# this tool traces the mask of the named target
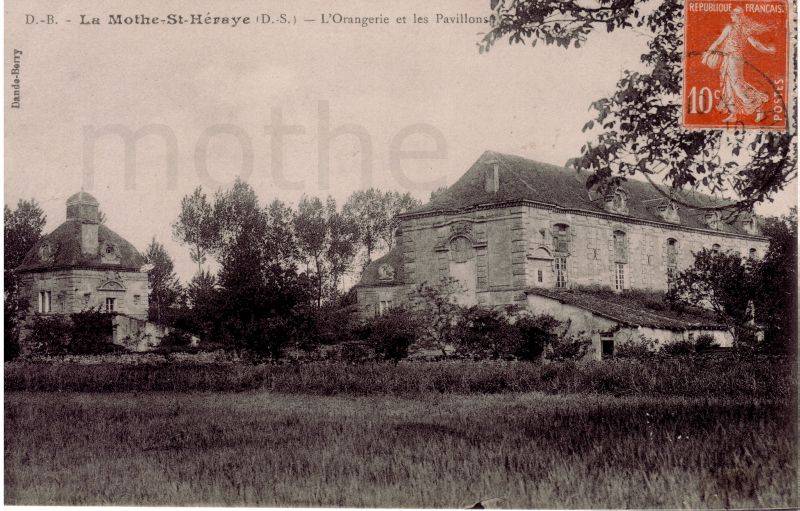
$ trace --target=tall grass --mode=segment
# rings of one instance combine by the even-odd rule
[[[662,395],[696,397],[734,397],[787,400],[793,391],[793,376],[790,363],[781,359],[752,360],[727,357],[685,357],[642,361],[630,359],[579,363],[474,362],[468,361],[381,363],[354,365],[321,362],[291,365],[226,363],[147,363],[143,364],[115,363],[83,364],[72,362],[14,362],[5,364],[5,390],[118,392],[133,391],[239,391],[261,389],[277,392],[322,395],[352,394],[359,395],[379,394],[482,393],[530,392],[565,393],[592,392],[597,393]]]
[[[795,444],[791,407],[743,399],[708,399],[598,395],[505,394],[472,396],[430,393],[416,396],[315,396],[264,392],[112,394],[12,392],[5,396],[5,496],[7,504],[343,506],[352,507],[462,507],[481,498],[505,496],[509,507],[636,508],[757,508],[797,506]],[[296,370],[295,380],[313,389],[312,378],[332,374],[322,369],[281,368],[283,381]],[[386,370],[422,376],[423,369],[400,367]],[[376,374],[370,367],[351,370],[364,377]],[[477,371],[500,371],[490,365]],[[448,369],[434,365],[439,375]],[[276,368],[257,368],[272,373]]]

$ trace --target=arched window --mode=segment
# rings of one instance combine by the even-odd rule
[[[715,255],[719,254],[721,249],[721,248],[719,244],[713,244],[711,250],[711,252]]]
[[[758,256],[757,249],[755,248],[751,248],[749,251],[749,258],[752,259],[756,259]]]

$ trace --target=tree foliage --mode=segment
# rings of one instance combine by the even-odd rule
[[[390,249],[394,244],[394,233],[396,226],[395,216],[420,206],[420,202],[408,193],[401,194],[395,191],[383,191],[373,188],[366,190],[356,191],[348,198],[343,207],[343,214],[356,225],[359,245],[364,249],[364,267],[371,261],[374,253],[382,249]]]
[[[758,274],[756,296],[756,321],[765,327],[765,343],[769,349],[782,352],[795,353],[796,348],[798,303],[797,290],[798,283],[797,268],[798,234],[797,209],[793,208],[790,213],[779,218],[768,218],[762,228],[763,232],[771,239],[768,251],[758,263]]]
[[[41,239],[46,220],[44,212],[35,200],[19,200],[15,209],[11,209],[6,205],[4,209],[4,326],[5,330],[4,345],[6,359],[14,358],[19,352],[19,338],[20,318],[28,305],[27,300],[19,295],[17,287],[17,278],[15,270],[22,262],[28,251]]]
[[[587,42],[589,35],[596,30],[612,31],[630,29],[647,30],[651,38],[641,60],[646,67],[642,72],[624,71],[612,96],[596,100],[591,106],[595,116],[583,128],[594,135],[594,140],[583,147],[580,156],[572,160],[572,166],[594,173],[588,185],[598,185],[601,190],[615,186],[627,176],[640,175],[649,180],[659,192],[680,204],[698,209],[728,210],[733,215],[752,208],[754,204],[768,200],[796,176],[797,156],[795,131],[748,131],[733,126],[728,130],[688,130],[680,128],[681,111],[683,0],[662,0],[655,5],[639,0],[598,0],[587,2],[564,0],[490,0],[495,13],[492,28],[478,45],[482,51],[488,51],[499,39],[508,38],[509,43],[528,43],[534,46],[539,42],[564,48],[579,47]],[[670,190],[702,188],[713,193],[727,194],[731,200],[712,205],[700,204],[685,194],[674,194]],[[655,184],[660,181],[670,186],[667,190]]]
[[[358,228],[351,218],[338,211],[334,200],[330,197],[323,203],[318,197],[304,197],[300,200],[294,219],[294,232],[301,259],[306,263],[309,275],[313,277],[315,284],[315,301],[319,307],[325,299],[332,299],[338,296],[341,278],[350,271],[357,250]]]
[[[173,237],[181,243],[189,246],[191,259],[198,265],[198,271],[202,271],[202,266],[206,261],[207,254],[213,249],[216,231],[212,206],[206,195],[199,186],[191,195],[183,197],[178,218],[173,224]]]
[[[145,261],[153,266],[148,273],[148,277],[150,288],[148,318],[152,321],[162,323],[168,316],[168,312],[179,303],[182,296],[182,289],[174,270],[174,265],[173,261],[162,244],[158,242],[153,237],[145,253]]]

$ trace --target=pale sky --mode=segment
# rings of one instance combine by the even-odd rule
[[[486,148],[560,165],[578,154],[586,138],[580,129],[590,117],[589,103],[611,93],[624,68],[636,68],[648,37],[633,31],[593,34],[588,44],[579,50],[499,44],[489,54],[479,55],[476,44],[485,25],[435,23],[435,14],[486,16],[488,0],[285,2],[216,2],[159,2],[105,2],[16,2],[6,4],[6,68],[15,49],[20,50],[22,109],[9,109],[10,95],[6,93],[5,202],[13,206],[21,198],[36,198],[48,215],[47,232],[65,220],[65,199],[84,184],[86,132],[108,133],[110,124],[134,131],[152,124],[154,133],[138,142],[133,172],[136,184],[126,186],[124,147],[116,135],[102,137],[95,143],[93,184],[86,189],[98,198],[110,227],[143,251],[153,236],[167,247],[185,283],[196,269],[186,250],[171,238],[171,225],[177,216],[180,199],[201,184],[209,193],[247,171],[242,155],[245,148],[248,180],[264,203],[276,197],[293,204],[302,194],[331,195],[341,203],[354,190],[371,186],[409,192],[425,201],[434,187],[454,182]],[[78,26],[79,15],[98,16],[105,22],[109,14],[208,14],[217,15],[295,14],[297,25],[201,26]],[[371,178],[362,177],[363,146],[357,137],[345,134],[331,139],[329,183],[319,178],[320,131],[325,132],[320,107],[329,109],[329,131],[351,124],[372,149],[365,163]],[[366,27],[320,23],[320,13],[349,15],[408,17],[409,23]],[[275,152],[267,129],[276,113],[301,132],[283,137],[282,173],[275,174]],[[431,151],[439,142],[442,156],[391,164],[392,140],[404,135],[404,151]],[[757,210],[764,214],[783,214],[797,200],[794,186]],[[165,141],[161,132],[175,138],[177,178],[173,187],[168,180]],[[25,25],[25,14],[53,15],[58,25]],[[431,18],[428,25],[410,24],[413,12]],[[408,179],[398,178],[400,167]]]

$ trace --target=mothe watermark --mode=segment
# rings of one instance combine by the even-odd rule
[[[286,158],[286,148],[291,143],[297,143],[297,137],[315,134],[316,146],[310,143],[308,150],[316,152],[317,168],[316,183],[319,190],[328,190],[331,184],[332,148],[335,143],[348,139],[358,143],[361,164],[353,170],[358,172],[362,189],[374,186],[375,156],[375,140],[367,128],[359,123],[336,124],[331,118],[329,101],[318,101],[316,112],[316,126],[293,124],[285,119],[282,108],[276,106],[271,109],[269,122],[264,125],[262,132],[254,135],[236,124],[224,123],[206,127],[192,144],[194,173],[203,184],[215,188],[225,184],[214,179],[209,172],[210,147],[213,140],[223,137],[233,140],[241,155],[237,176],[246,181],[253,175],[256,167],[254,146],[260,143],[268,144],[270,150],[269,173],[275,187],[281,190],[303,190],[308,183],[296,179],[297,171]],[[124,185],[126,189],[135,189],[137,184],[137,148],[142,139],[153,138],[161,140],[164,145],[164,164],[167,189],[176,189],[179,177],[179,142],[174,130],[166,124],[153,123],[134,128],[121,124],[89,125],[83,126],[83,187],[92,189],[97,170],[95,160],[100,144],[122,144],[124,152]],[[444,176],[420,180],[409,176],[405,168],[410,161],[429,161],[446,159],[448,155],[447,142],[442,132],[431,124],[421,122],[403,126],[385,140],[389,174],[397,187],[417,191],[429,190],[445,184]]]

